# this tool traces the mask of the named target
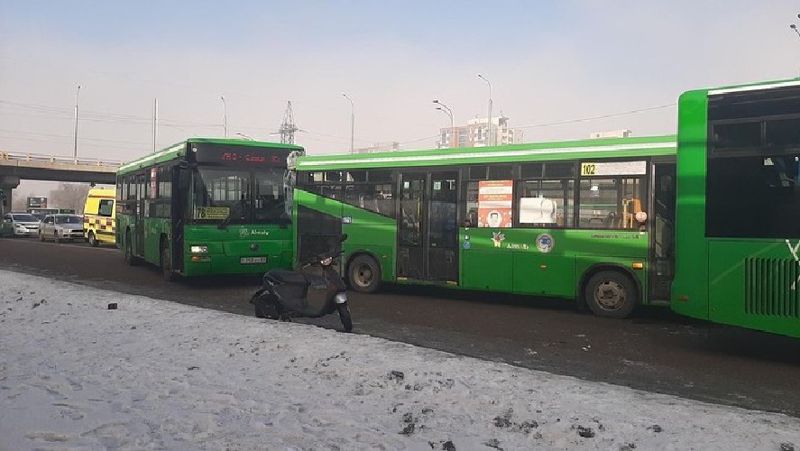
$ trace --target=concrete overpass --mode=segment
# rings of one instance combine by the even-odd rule
[[[0,152],[0,188],[5,194],[6,199],[4,203],[5,211],[9,210],[12,203],[12,192],[19,184],[21,180],[31,180],[109,184],[115,184],[115,173],[120,164],[119,162],[96,159],[62,157],[58,156],[27,153]]]

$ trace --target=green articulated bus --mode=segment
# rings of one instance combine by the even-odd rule
[[[166,279],[220,274],[260,273],[275,267],[288,268],[292,265],[293,240],[291,218],[292,173],[287,171],[287,159],[302,154],[303,148],[295,145],[228,139],[193,138],[121,166],[117,174],[117,215],[116,244],[123,250],[127,263],[132,264],[144,261],[160,266]]]
[[[676,163],[676,137],[663,137],[601,139],[475,148],[460,148],[346,155],[306,156],[297,159],[294,219],[297,260],[303,260],[333,245],[339,232],[350,236],[344,244],[343,272],[354,290],[372,292],[383,282],[445,285],[467,289],[582,299],[598,316],[625,317],[638,304],[668,304],[673,273],[673,248]]]
[[[800,79],[685,92],[679,99],[677,194],[676,274],[673,286],[672,309],[678,313],[711,321],[800,337]]]

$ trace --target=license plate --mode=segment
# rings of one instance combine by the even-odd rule
[[[263,257],[241,257],[240,260],[240,264],[263,264],[267,262],[267,257],[265,256],[261,256]]]

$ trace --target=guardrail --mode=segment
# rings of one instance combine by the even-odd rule
[[[122,163],[118,161],[97,159],[98,158],[77,158],[62,156],[27,153],[0,152],[0,160],[12,161],[46,162],[84,166],[105,167],[115,168],[119,167]]]

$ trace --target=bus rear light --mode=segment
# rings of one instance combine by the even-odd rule
[[[640,270],[644,269],[644,263],[642,262],[633,262],[632,265],[632,269],[636,270]]]
[[[684,302],[688,302],[689,300],[689,299],[688,295],[682,294],[684,295],[679,295],[677,298],[678,301]]]
[[[200,256],[196,255],[191,257],[191,261],[194,262],[210,262],[211,260],[211,258],[206,256]]]

